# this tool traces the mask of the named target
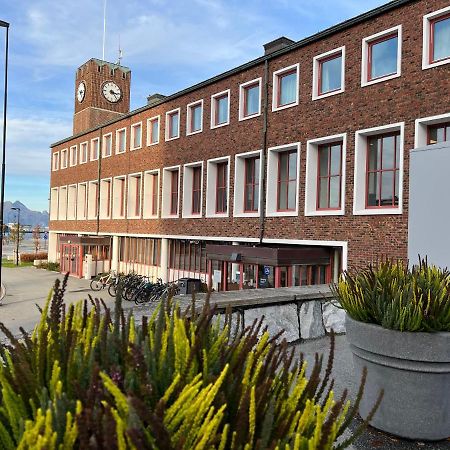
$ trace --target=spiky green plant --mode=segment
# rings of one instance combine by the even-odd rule
[[[30,337],[24,331],[21,339],[17,339],[0,323],[0,328],[10,341],[0,347],[0,353],[3,363],[0,368],[0,447],[5,450],[20,449],[64,450],[109,448],[114,449],[308,449],[345,448],[352,439],[335,444],[356,412],[362,392],[361,387],[356,404],[350,411],[346,393],[339,399],[334,398],[331,378],[333,347],[325,370],[322,375],[322,357],[317,357],[309,379],[305,375],[306,363],[302,360],[295,362],[293,350],[288,348],[286,341],[277,344],[279,337],[269,338],[260,321],[243,331],[231,333],[229,314],[224,325],[214,318],[214,311],[207,303],[200,314],[196,313],[195,305],[184,314],[170,302],[164,303],[150,320],[145,318],[138,327],[131,313],[126,317],[118,298],[113,315],[100,300],[84,301],[66,308],[63,301],[67,277],[61,286],[57,283],[42,312],[41,320]]]
[[[337,284],[333,285],[332,289],[339,304],[353,319],[364,322],[377,324],[389,329],[404,331],[424,331],[428,332],[443,331],[450,331],[450,272],[446,269],[439,268],[428,264],[426,260],[422,260],[410,269],[402,261],[396,262],[387,260],[355,272],[345,272]]]

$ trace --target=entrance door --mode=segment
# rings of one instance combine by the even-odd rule
[[[62,255],[61,262],[61,273],[65,273],[69,272],[69,275],[80,277],[82,276],[81,265],[82,260],[81,257],[81,245],[67,244],[62,244],[61,255]]]

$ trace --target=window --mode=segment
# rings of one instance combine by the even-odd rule
[[[68,164],[68,149],[64,149],[62,150],[61,151],[61,169],[63,169],[67,168]]]
[[[96,219],[98,215],[98,182],[96,181],[90,181],[88,187],[88,219]]]
[[[229,123],[230,97],[230,90],[227,90],[214,95],[211,98],[211,128],[215,128],[230,124]]]
[[[143,218],[154,218],[158,216],[159,202],[159,169],[158,170],[145,172],[144,177],[143,209]]]
[[[77,162],[77,146],[71,146],[70,148],[69,155],[70,165],[71,167],[76,166]]]
[[[257,217],[259,214],[259,205],[261,185],[261,150],[237,154],[235,160],[234,193],[233,213],[235,217]]]
[[[106,219],[110,218],[111,214],[111,190],[112,184],[111,179],[105,179],[101,180],[100,189],[100,219]]]
[[[294,211],[296,207],[296,197],[297,175],[297,152],[293,149],[288,151],[280,152],[278,156],[277,203],[277,211]]]
[[[203,100],[197,102],[189,104],[187,107],[187,122],[186,127],[187,131],[187,135],[191,135],[202,131],[203,121]]]
[[[99,138],[96,138],[91,140],[91,161],[98,160],[99,154]]]
[[[116,154],[124,153],[126,150],[126,128],[122,128],[122,129],[116,131]]]
[[[77,203],[76,205],[77,195],[77,185],[70,185],[69,187],[68,185],[67,202],[67,219],[70,220],[75,220],[76,218],[76,209]]]
[[[58,218],[58,199],[59,189],[56,187],[51,189],[50,198],[50,220],[57,220]]]
[[[401,50],[402,30],[401,26],[395,27],[364,39],[363,40],[362,73],[362,86],[364,86],[379,82],[384,81],[400,76],[401,70]]]
[[[78,185],[77,200],[77,220],[83,220],[87,219],[88,198],[87,194],[88,194],[87,184],[85,183],[81,183]]]
[[[428,144],[434,144],[442,142],[450,141],[450,122],[446,122],[448,123],[443,123],[435,125],[430,125],[428,128]]]
[[[180,130],[180,108],[171,111],[166,114],[166,141],[174,139],[179,138]]]
[[[103,136],[103,158],[110,157],[112,154],[112,133],[110,133]]]
[[[87,163],[88,159],[88,142],[84,142],[80,144],[80,164],[82,164]]]
[[[313,100],[324,97],[340,93],[344,91],[345,63],[345,47],[342,47],[317,56],[313,58]]]
[[[400,134],[398,132],[386,134],[371,136],[367,138],[367,152],[366,197],[366,208],[393,207],[398,206],[399,176],[399,156]]]
[[[118,219],[125,217],[125,201],[126,183],[126,179],[124,175],[120,177],[115,177],[113,183],[113,203],[112,207],[113,211],[112,212],[113,218]]]
[[[52,158],[52,169],[53,171],[57,171],[59,168],[59,152],[54,152]]]
[[[450,63],[450,6],[449,6],[424,16],[423,21],[423,57],[422,68],[424,69]]]
[[[261,111],[261,78],[250,81],[246,83],[240,85],[240,91],[239,114],[239,120],[243,120],[258,116],[260,115]]]
[[[147,144],[148,146],[158,144],[159,142],[159,130],[160,116],[157,116],[152,118],[148,119],[147,124]]]
[[[179,216],[179,210],[180,166],[173,166],[175,167],[164,168],[163,171],[162,202],[162,212],[161,217],[166,218],[173,218]]]
[[[404,122],[365,130],[357,131],[355,135],[355,157],[354,202],[353,213],[357,215],[368,214],[402,214],[403,157]]]
[[[142,174],[131,174],[128,179],[129,186],[128,187],[128,217],[137,218],[141,217],[141,200]]]
[[[298,216],[299,172],[299,159],[300,143],[294,143],[270,148],[269,147],[268,152],[266,196],[266,211],[268,217],[285,216]]]
[[[66,220],[67,216],[67,186],[59,187],[58,211],[58,220]]]
[[[345,176],[346,138],[346,134],[341,134],[310,140],[307,143],[305,187],[305,216],[343,215],[345,211],[344,204]]]
[[[131,146],[132,144],[131,150],[135,150],[141,148],[142,146],[142,122],[137,123],[131,126]]]
[[[298,93],[299,89],[299,64],[297,64],[274,72],[273,77],[273,95],[272,110],[275,111],[297,105],[299,97]]]
[[[207,182],[206,215],[208,217],[224,217],[228,216],[229,175],[229,165],[230,157],[223,157],[207,161]]]
[[[183,192],[182,213],[182,217],[187,218],[196,218],[201,217],[202,211],[203,180],[203,161],[199,161],[193,163],[185,164],[183,172]]]

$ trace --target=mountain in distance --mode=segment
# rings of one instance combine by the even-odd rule
[[[31,210],[22,203],[16,200],[15,202],[5,201],[4,204],[4,214],[3,216],[5,224],[12,223],[16,223],[17,219],[17,211],[11,208],[20,208],[20,223],[25,226],[29,226],[34,227],[35,225],[39,225],[42,227],[47,227],[49,222],[49,213],[45,211],[40,212]]]

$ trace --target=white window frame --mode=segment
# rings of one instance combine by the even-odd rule
[[[100,197],[99,205],[99,209],[98,213],[99,215],[99,219],[103,220],[107,220],[111,219],[112,214],[112,210],[113,188],[113,184],[112,177],[108,177],[100,180],[99,187],[99,199]],[[103,214],[102,207],[103,207],[102,198],[102,183],[107,181],[111,182],[110,183],[110,188],[109,209],[109,215]]]
[[[354,177],[353,215],[395,215],[402,214],[403,210],[403,182],[404,160],[404,132],[405,122],[399,122],[397,123],[360,130],[356,131],[355,136],[355,154]],[[366,176],[367,138],[374,135],[382,134],[400,131],[399,178],[399,203],[397,207],[370,208],[366,208]]]
[[[100,184],[99,184],[97,179],[95,180],[90,180],[88,183],[88,196],[87,219],[89,220],[93,220],[97,219],[98,216],[99,218],[100,210],[100,206],[99,204],[96,206],[97,203],[100,190]],[[92,189],[93,184],[97,186],[95,195],[93,195]],[[97,208],[97,214],[98,215],[91,214],[93,211],[94,213]]]
[[[113,152],[112,131],[103,135],[102,155],[103,160],[104,159],[112,156]],[[105,154],[106,150],[106,145],[107,139],[105,139],[109,137],[111,141],[111,150],[109,155],[107,155]]]
[[[69,166],[71,167],[75,167],[77,164],[78,160],[77,155],[78,157],[78,146],[76,145],[72,145],[74,146],[70,146],[69,151]],[[72,162],[72,159],[74,159],[74,162]],[[74,157],[71,156],[74,155]]]
[[[415,120],[415,139],[414,148],[422,147],[428,145],[428,127],[433,125],[437,125],[443,123],[450,122],[450,111],[449,113],[438,115],[421,118]]]
[[[56,220],[58,220],[59,206],[59,188],[57,187],[53,187],[55,188],[51,188],[50,195],[50,217],[49,217],[51,221]]]
[[[245,192],[245,160],[254,157],[259,156],[260,160],[259,181],[259,199],[261,199],[262,189],[262,182],[263,168],[261,163],[262,161],[262,150],[257,150],[236,154],[235,157],[234,193],[233,212],[233,217],[259,217],[260,213],[260,200],[258,203],[258,212],[244,212],[245,200],[244,196]]]
[[[168,219],[178,219],[180,215],[180,193],[181,185],[180,187],[181,171],[181,165],[172,166],[163,168],[162,185],[162,197],[161,214],[161,218]],[[170,192],[171,184],[171,172],[178,170],[178,197],[177,214],[170,214],[171,199],[170,198],[171,190]]]
[[[81,142],[79,146],[79,164],[85,164],[88,162],[89,158],[89,146],[88,141],[83,141],[85,142]],[[83,153],[83,146],[85,146],[86,150],[86,158],[84,161],[82,157]]]
[[[91,139],[90,158],[91,161],[95,161],[98,160],[100,153],[101,149],[100,148],[100,140],[98,137],[96,138]],[[95,145],[97,145],[98,149],[97,150],[97,157],[95,158],[93,157]]]
[[[160,115],[157,115],[147,119],[147,146],[151,146],[159,144],[160,138]],[[158,125],[158,134],[157,139],[156,141],[152,143],[151,140],[151,130],[152,132],[151,124],[153,121],[157,121]]]
[[[154,170],[149,170],[144,172],[144,186],[142,204],[143,202],[143,219],[156,219],[159,217],[160,203],[160,169],[156,169]],[[153,175],[157,175],[157,186],[158,184],[157,202],[156,215],[151,214],[151,208],[152,204],[150,199],[154,198],[153,197],[153,185],[151,182]]]
[[[363,87],[387,81],[401,76],[402,50],[402,24],[394,27],[387,29],[362,39],[362,48],[361,71],[361,86]],[[369,44],[387,35],[393,34],[397,31],[397,69],[396,73],[370,80],[368,80],[368,68]]]
[[[204,170],[204,161],[198,161],[191,163],[185,164],[183,167],[183,191],[182,214],[182,218],[192,218],[197,219],[203,217],[203,192]],[[201,169],[200,194],[200,214],[192,214],[192,198],[193,176],[193,168],[198,167],[202,168]]]
[[[266,217],[293,217],[299,215],[300,178],[301,152],[301,143],[299,142],[292,143],[268,148],[267,169],[266,194]],[[278,154],[282,152],[291,150],[296,148],[297,154],[297,172],[296,195],[296,208],[292,211],[277,211],[278,179]]]
[[[229,217],[230,207],[230,186],[231,164],[231,157],[229,156],[220,157],[207,160],[207,168],[206,191],[206,217],[211,218],[222,218]],[[217,178],[217,164],[222,163],[227,161],[228,165],[227,194],[227,211],[224,213],[216,213],[216,200]]]
[[[122,154],[126,152],[127,146],[127,129],[128,128],[124,127],[117,130],[116,131],[116,143],[115,154]],[[124,149],[122,152],[120,149],[120,140],[119,135],[122,131],[124,134]]]
[[[445,59],[441,61],[434,62],[430,62],[430,41],[431,21],[438,18],[440,16],[447,15],[450,11],[450,5],[439,10],[435,11],[423,16],[423,40],[422,63],[422,70],[424,70],[435,67],[443,65],[450,63],[450,57]]]
[[[132,219],[138,219],[142,217],[142,208],[143,204],[142,200],[143,190],[143,173],[141,172],[137,172],[135,173],[129,174],[127,178],[127,187],[128,187],[126,196],[127,198],[127,205],[126,210],[127,218]],[[132,178],[136,178],[139,176],[140,178],[139,201],[139,213],[138,215],[132,214],[130,212],[130,208],[131,204],[130,200],[131,188],[130,189],[131,184],[130,179]]]
[[[345,214],[345,193],[346,171],[346,157],[347,137],[347,133],[343,133],[324,137],[308,140],[306,146],[306,162],[305,185],[305,216],[337,216]],[[342,141],[341,170],[341,197],[341,206],[339,209],[327,210],[317,210],[317,187],[318,165],[318,148],[320,145],[333,143]]]
[[[59,186],[58,200],[58,220],[66,220],[67,218],[67,204],[68,192],[67,185],[63,186]],[[61,201],[63,198],[62,194],[63,192],[65,204],[64,205],[65,207],[64,214],[62,214]]]
[[[213,129],[218,128],[229,125],[230,121],[230,101],[231,93],[230,88],[226,90],[222,91],[212,95],[211,98],[211,109],[210,128]],[[216,113],[217,107],[217,103],[216,99],[226,95],[227,95],[227,110],[228,112],[227,117],[227,121],[220,124],[215,124]]]
[[[166,126],[165,127],[165,141],[170,141],[175,140],[180,138],[181,118],[181,108],[176,108],[166,112],[165,121]],[[169,116],[173,115],[173,114],[177,113],[178,115],[178,126],[177,135],[173,137],[169,136],[170,129],[170,125]]]
[[[59,151],[57,151],[52,154],[52,171],[58,171],[59,169]]]
[[[143,130],[142,121],[135,123],[131,125],[130,138],[130,151],[135,151],[133,150],[141,149],[143,144]],[[135,135],[136,131],[135,131],[137,127],[140,127],[140,146],[135,146]]]
[[[127,175],[121,175],[113,177],[111,193],[112,193],[112,203],[111,210],[112,219],[125,219],[127,215],[126,212],[127,212],[126,208],[127,206],[126,202],[127,192]],[[122,202],[123,214],[116,213],[118,208],[120,212],[120,205],[116,201],[116,195],[117,181],[120,180],[124,182],[122,195],[121,202]]]
[[[88,183],[86,182],[81,182],[83,183],[78,183],[77,192],[77,206],[76,219],[79,220],[86,220],[88,215]],[[85,202],[84,206],[86,207],[82,208],[82,205],[80,201],[80,186],[84,186],[85,190],[84,202]],[[86,212],[86,214],[83,213]]]
[[[200,133],[203,131],[203,123],[204,101],[205,100],[201,99],[188,104],[186,108],[186,135],[188,136]],[[200,129],[192,132],[191,128],[192,108],[198,106],[199,104],[201,108],[201,120]]]
[[[345,46],[342,46],[318,55],[313,58],[313,81],[312,96],[312,100],[316,100],[328,97],[339,94],[345,92]],[[320,64],[323,60],[327,58],[341,53],[342,64],[341,65],[341,88],[337,90],[321,94],[319,94]]]
[[[77,197],[78,193],[77,188],[77,184],[71,184],[67,186],[67,220],[77,220]],[[73,208],[72,212],[70,207],[71,205],[69,201],[70,200],[74,201],[73,202]],[[74,191],[75,192],[73,197],[71,200],[71,195]]]
[[[299,63],[283,68],[273,72],[272,99],[272,112],[278,111],[289,108],[293,107],[298,106],[299,102],[299,92],[300,64]],[[296,72],[296,100],[292,103],[286,105],[278,106],[279,88],[278,77],[283,75],[284,73],[292,71],[294,68]]]
[[[65,169],[68,167],[69,159],[69,153],[68,148],[66,148],[61,150],[60,163],[60,167],[61,169]],[[65,161],[65,165],[64,163]]]
[[[239,121],[243,121],[257,117],[261,115],[262,91],[262,78],[260,77],[255,79],[254,79],[239,85]],[[250,86],[255,84],[258,83],[259,101],[258,108],[258,112],[247,116],[245,116],[245,97],[246,87]]]

